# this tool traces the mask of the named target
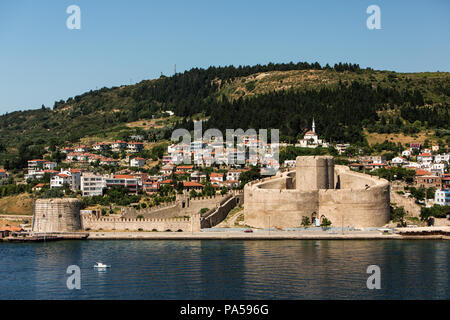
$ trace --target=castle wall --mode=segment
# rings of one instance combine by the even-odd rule
[[[211,209],[219,205],[220,202],[224,200],[227,195],[217,195],[215,196],[179,200],[169,203],[160,205],[156,207],[152,207],[138,210],[134,208],[122,208],[121,212],[124,217],[129,218],[135,218],[139,215],[141,215],[146,219],[161,219],[195,215],[203,208],[207,208]]]
[[[232,197],[221,203],[219,207],[210,211],[205,217],[201,219],[201,228],[209,228],[213,227],[217,225],[225,219],[228,214],[238,203],[242,205],[244,197],[242,193]]]
[[[334,158],[327,156],[307,156],[303,157],[297,157],[296,162],[296,189],[306,191],[322,189],[330,189],[334,188]]]
[[[72,232],[81,230],[80,203],[77,199],[36,199],[34,206],[34,210],[32,226],[32,232]]]
[[[98,219],[89,217],[82,217],[82,224],[84,230],[110,230],[133,231],[158,231],[163,232],[168,230],[173,231],[195,232],[200,231],[200,215],[195,215],[188,218],[151,219],[141,219],[119,218],[102,218]]]
[[[312,221],[313,216],[321,220],[325,218],[331,221],[333,226],[370,227],[384,226],[389,221],[390,209],[390,186],[386,180],[350,171],[347,167],[337,165],[335,170],[331,170],[331,165],[334,169],[334,160],[329,157],[300,157],[297,161],[297,169],[295,175],[291,172],[247,184],[244,189],[245,200],[244,211],[245,224],[259,228],[276,227],[283,228],[300,227],[303,216],[307,217]],[[289,179],[296,180],[297,189],[285,189],[276,187],[288,184]],[[332,189],[338,180],[340,185],[340,189]]]

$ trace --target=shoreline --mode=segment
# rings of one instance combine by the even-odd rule
[[[163,232],[90,232],[86,240],[450,240],[450,237],[445,235],[411,235],[389,234],[382,234],[378,232],[363,233],[357,234],[306,234],[303,232],[287,232],[256,232],[252,233],[228,232],[203,232],[185,233]]]

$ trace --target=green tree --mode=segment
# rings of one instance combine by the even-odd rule
[[[305,216],[303,216],[302,219],[301,225],[306,228],[307,227],[311,225],[311,223],[309,217]]]

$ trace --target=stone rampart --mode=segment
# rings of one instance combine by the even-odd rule
[[[82,217],[82,223],[83,229],[88,230],[103,230],[138,231],[176,231],[193,232],[200,231],[200,215],[194,215],[188,218],[151,219],[112,218],[107,217],[98,219],[89,217]]]
[[[334,166],[334,162],[327,157],[323,159],[316,159],[322,157],[305,157],[304,161],[299,161],[295,172],[285,172],[272,177],[247,184],[244,189],[245,204],[244,209],[245,223],[251,226],[261,228],[276,227],[281,228],[300,227],[304,215],[312,221],[319,219],[321,223],[325,217],[335,226],[366,227],[377,227],[385,225],[389,220],[390,210],[389,205],[390,193],[389,182],[383,179],[350,171],[346,166]],[[296,189],[291,189],[292,181],[296,181]],[[318,168],[313,168],[316,162]]]
[[[53,199],[35,199],[32,226],[32,232],[72,232],[81,230],[80,201],[76,199],[66,198],[61,199],[57,198]]]

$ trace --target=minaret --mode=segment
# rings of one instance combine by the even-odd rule
[[[313,117],[312,126],[312,130],[315,134],[315,122]]]

